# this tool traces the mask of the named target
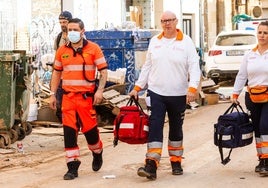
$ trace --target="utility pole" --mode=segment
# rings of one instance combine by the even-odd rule
[[[231,11],[232,19],[237,13],[236,4],[236,0],[232,0],[232,13]],[[232,29],[237,29],[236,26],[236,25],[234,22],[232,25]]]
[[[200,47],[203,51],[204,47],[204,28],[206,29],[206,27],[204,27],[204,21],[203,12],[204,12],[203,5],[204,1],[203,0],[199,0],[199,29],[200,37],[199,39]]]
[[[179,21],[180,25],[180,28],[183,28],[183,17],[182,8],[183,2],[182,1],[184,0],[178,0],[179,2],[180,7],[178,8],[180,9],[179,12],[179,17],[180,23]]]
[[[217,14],[217,22],[216,20],[217,26],[217,34],[223,30],[225,29],[225,19],[222,18],[225,18],[225,4],[224,0],[217,0],[216,4]]]
[[[208,51],[208,26],[209,28],[208,23],[208,9],[207,0],[200,0],[201,4],[201,16],[200,16],[202,20],[202,27],[200,22],[200,26],[202,30],[202,34],[203,40],[202,38],[203,42],[202,42],[203,47],[203,51],[206,52]]]

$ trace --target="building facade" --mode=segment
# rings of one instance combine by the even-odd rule
[[[204,26],[203,24],[204,34],[204,42],[205,52],[211,46],[217,34],[223,30],[231,30],[236,29],[236,25],[233,21],[234,16],[245,14],[252,19],[268,19],[268,0],[200,0],[203,9],[202,11]]]
[[[180,21],[179,27],[192,38],[196,46],[200,47],[206,51],[211,46],[213,41],[218,33],[223,30],[230,30],[235,29],[235,25],[232,21],[233,17],[239,14],[245,14],[250,16],[254,19],[260,19],[268,18],[268,0],[109,0],[81,0],[77,1],[73,0],[53,0],[48,3],[44,0],[1,0],[0,5],[0,50],[10,50],[17,49],[24,50],[35,53],[53,53],[53,40],[60,29],[58,22],[58,16],[61,10],[70,10],[75,17],[82,18],[86,26],[86,30],[103,29],[113,28],[117,29],[121,27],[123,23],[130,21],[134,21],[139,29],[153,29],[157,30],[161,29],[160,20],[161,13],[165,10],[171,10],[175,12]]]

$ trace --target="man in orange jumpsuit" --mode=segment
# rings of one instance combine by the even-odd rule
[[[85,30],[84,28],[84,24],[79,18],[75,18],[68,21],[68,33],[69,43],[60,47],[56,53],[53,72],[51,82],[51,89],[50,106],[52,109],[56,109],[56,99],[55,95],[61,78],[62,78],[63,97],[62,106],[62,119],[64,134],[64,143],[66,154],[66,159],[68,170],[64,177],[65,180],[69,180],[78,177],[78,169],[80,165],[79,156],[79,148],[77,141],[78,132],[81,131],[84,135],[87,141],[88,147],[92,152],[93,156],[92,169],[97,172],[101,167],[103,162],[102,158],[103,148],[102,142],[99,135],[99,131],[97,126],[96,113],[94,106],[102,101],[103,97],[103,92],[107,78],[107,64],[102,51],[97,44],[83,38]],[[96,69],[99,71],[100,75],[98,88],[96,90],[95,77]]]

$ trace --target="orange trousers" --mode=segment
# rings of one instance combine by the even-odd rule
[[[97,125],[96,111],[93,107],[92,102],[93,104],[93,98],[91,97],[84,98],[82,94],[83,93],[69,93],[63,95],[62,108],[62,122],[64,126],[68,126],[76,130],[77,131],[80,129],[81,132],[84,133],[88,131]]]

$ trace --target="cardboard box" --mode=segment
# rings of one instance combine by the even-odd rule
[[[205,105],[213,105],[218,103],[219,101],[219,94],[215,92],[211,93],[205,93]]]

